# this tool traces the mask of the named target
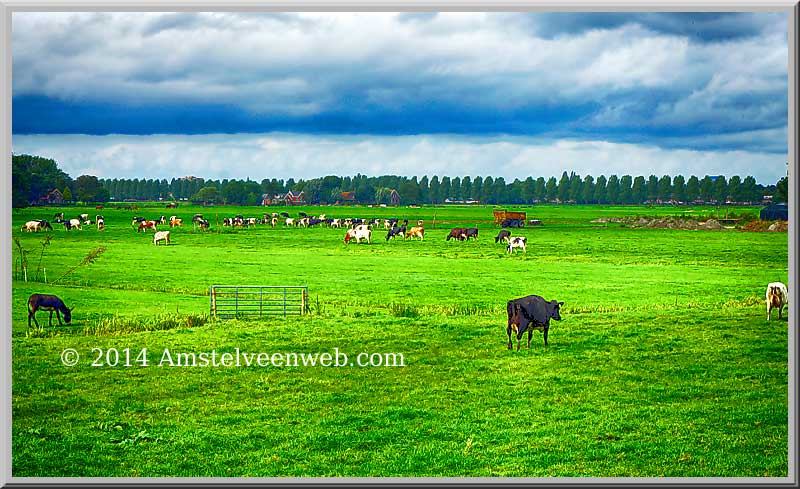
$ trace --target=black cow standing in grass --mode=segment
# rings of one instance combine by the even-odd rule
[[[508,321],[507,331],[508,339],[508,349],[512,349],[512,332],[516,333],[517,339],[517,351],[519,351],[521,338],[526,331],[528,332],[527,349],[530,345],[533,329],[543,331],[544,346],[548,346],[548,335],[550,319],[561,320],[559,309],[564,303],[556,300],[548,301],[537,295],[530,295],[525,297],[511,300],[507,303]]]
[[[29,298],[27,303],[28,311],[28,326],[31,327],[31,317],[38,328],[39,324],[34,314],[39,310],[50,311],[49,321],[49,325],[52,326],[52,316],[55,311],[60,325],[63,325],[60,314],[64,314],[64,320],[68,325],[71,321],[71,309],[67,307],[61,299],[54,295],[40,294],[32,294]]]
[[[509,242],[511,234],[510,231],[503,229],[498,234],[495,238],[495,243],[498,243],[502,241]]]

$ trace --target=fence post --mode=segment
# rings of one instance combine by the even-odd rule
[[[306,301],[307,299],[306,294],[307,290],[305,288],[301,290],[301,315],[304,315],[306,311]]]

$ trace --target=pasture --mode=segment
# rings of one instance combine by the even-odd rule
[[[544,225],[511,230],[513,236],[527,236],[527,253],[506,254],[505,244],[495,244],[491,207],[368,208],[364,207],[183,207],[168,210],[154,204],[135,211],[86,208],[32,208],[14,212],[11,234],[27,252],[28,280],[15,273],[12,285],[13,410],[12,465],[14,477],[194,477],[418,477],[787,477],[788,471],[788,319],[766,321],[765,288],[770,281],[788,282],[788,234],[629,228],[591,222],[598,217],[677,215],[717,217],[714,208],[547,206],[521,208]],[[402,353],[404,367],[158,367],[162,351],[233,353],[237,349],[250,352],[346,353],[351,359],[361,352]],[[309,315],[221,321],[208,318],[210,285],[308,285]],[[258,226],[240,229],[222,227],[224,216],[260,217],[272,211],[346,217],[424,219],[425,240],[386,239],[384,228],[375,226],[371,243],[344,243],[345,229]],[[562,321],[551,323],[548,348],[536,331],[529,350],[506,350],[506,301],[530,294],[563,301]],[[72,310],[72,324],[49,327],[42,312],[39,328],[28,328],[25,302],[31,293],[57,294]],[[44,234],[19,230],[27,220],[51,218],[58,209],[68,217],[84,212],[105,216],[105,230],[90,226],[68,232],[57,223],[42,254]],[[184,226],[171,229],[170,245],[153,245],[153,230],[137,233],[130,223],[134,214],[151,219],[176,214]],[[92,348],[130,350],[132,366],[94,367]],[[444,241],[451,227],[479,227],[479,240]],[[67,347],[81,354],[78,366],[65,367],[59,357]],[[201,213],[212,223],[209,231],[192,229],[191,215]],[[32,281],[37,265],[47,269],[48,284]],[[138,365],[132,357],[146,347],[150,365]],[[98,247],[106,248],[91,264],[76,266]],[[757,215],[757,208],[735,210]],[[12,262],[20,258],[15,244]]]

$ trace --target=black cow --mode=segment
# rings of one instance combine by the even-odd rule
[[[528,332],[527,348],[529,348],[533,329],[543,331],[545,347],[548,345],[548,335],[550,319],[561,320],[559,309],[564,303],[556,300],[546,301],[539,295],[530,295],[525,297],[511,300],[507,303],[508,323],[507,327],[508,343],[508,349],[512,349],[512,332],[516,333],[518,342],[517,352],[520,348],[520,341],[524,333]]]
[[[388,241],[392,238],[396,236],[404,237],[406,232],[406,226],[397,227],[395,226],[390,229],[387,234],[386,239]]]
[[[286,212],[281,212],[280,215],[286,218],[288,218],[291,216]]]
[[[49,325],[52,326],[52,315],[55,310],[60,325],[63,325],[60,314],[64,314],[64,320],[68,325],[71,321],[71,309],[66,307],[63,301],[55,295],[39,294],[32,294],[29,298],[27,303],[28,311],[28,326],[31,327],[31,317],[38,328],[39,324],[36,319],[35,314],[37,310],[50,311],[49,321]]]
[[[500,243],[498,242],[504,241],[508,242],[510,239],[511,234],[510,231],[503,229],[498,234],[495,238],[495,243]]]
[[[447,236],[446,241],[449,241],[451,238],[460,240],[462,241],[466,239],[466,228],[454,228],[449,232],[451,233]]]
[[[57,212],[59,213],[55,213],[53,218],[54,220],[63,219],[64,217],[64,213],[62,212]],[[57,222],[56,220],[55,222]]]
[[[53,229],[52,225],[46,220],[39,220],[41,229],[48,230],[48,229],[52,231]]]
[[[478,228],[467,228],[465,234],[465,239],[473,238],[477,241],[478,235]]]
[[[192,222],[195,223],[196,223],[203,220],[203,218],[202,214],[195,214],[192,218]]]

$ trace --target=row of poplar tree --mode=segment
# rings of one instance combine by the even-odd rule
[[[296,194],[302,191],[306,203],[333,203],[343,200],[343,192],[351,193],[357,203],[391,203],[392,190],[396,190],[402,204],[432,204],[476,201],[488,204],[527,204],[549,202],[570,202],[582,204],[639,204],[658,201],[691,202],[699,201],[712,202],[760,203],[765,194],[771,195],[781,191],[774,185],[765,186],[757,183],[754,177],[726,176],[654,176],[585,176],[564,172],[560,178],[529,177],[507,183],[503,177],[465,177],[434,176],[412,177],[390,176],[370,177],[363,175],[352,177],[329,176],[306,180],[264,179],[260,182],[249,180],[205,180],[201,178],[155,179],[101,179],[100,182],[114,200],[134,199],[141,200],[191,200],[201,203],[223,203],[249,205],[261,204],[263,196],[273,199],[291,190]]]
[[[583,204],[639,204],[659,201],[760,203],[765,195],[773,195],[776,201],[787,202],[788,182],[785,177],[775,184],[764,186],[751,177],[730,176],[660,176],[595,176],[563,172],[561,178],[529,177],[508,182],[502,177],[483,176],[443,177],[436,176],[408,177],[388,175],[373,177],[359,174],[353,177],[328,176],[306,180],[283,179],[243,180],[208,180],[192,177],[165,179],[100,179],[91,175],[81,175],[74,179],[59,168],[54,160],[30,155],[12,155],[12,204],[16,207],[28,205],[55,188],[59,189],[67,201],[101,202],[131,200],[188,200],[200,203],[223,203],[245,205],[261,205],[264,196],[273,201],[289,191],[302,192],[306,203],[333,203],[352,199],[358,203],[390,203],[395,190],[402,204],[432,204],[475,201],[487,204],[528,204],[548,202],[571,202]]]

